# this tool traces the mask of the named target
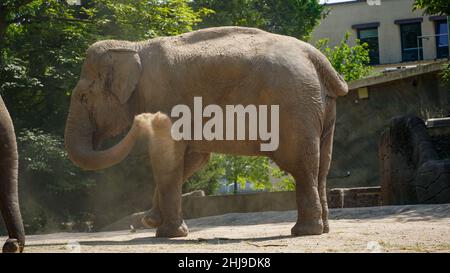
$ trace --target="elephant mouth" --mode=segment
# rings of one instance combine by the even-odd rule
[[[97,132],[95,132],[93,133],[92,142],[93,150],[96,151],[100,150],[101,147],[104,140],[104,138],[101,133]]]

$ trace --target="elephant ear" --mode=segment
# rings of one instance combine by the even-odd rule
[[[106,89],[112,93],[119,100],[121,104],[125,104],[131,96],[134,91],[135,90],[140,78],[142,69],[141,62],[137,51],[129,49],[112,49],[108,51],[109,57],[109,65],[108,74],[106,82]]]

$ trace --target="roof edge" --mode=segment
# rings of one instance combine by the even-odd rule
[[[406,69],[377,76],[370,77],[348,82],[349,90],[354,90],[360,88],[381,84],[412,77],[423,74],[431,73],[443,70],[445,64],[450,64],[450,60],[441,60],[443,61],[438,61],[434,63],[423,65],[418,65],[417,67],[413,68]]]

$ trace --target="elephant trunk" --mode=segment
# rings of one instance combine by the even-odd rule
[[[0,96],[0,138],[1,142],[0,149],[0,208],[5,222],[9,237],[8,241],[3,245],[3,252],[22,252],[25,244],[25,234],[19,205],[18,188],[18,156],[16,140],[14,129],[10,116],[5,106],[3,101]]]
[[[94,146],[96,132],[95,131],[95,126],[89,117],[89,113],[85,107],[74,97],[72,97],[70,109],[66,125],[65,134],[65,146],[68,153],[69,157],[74,164],[86,170],[98,170],[107,168],[119,163],[128,155],[133,147],[137,137],[137,133],[134,126],[118,144],[104,151],[95,151]]]

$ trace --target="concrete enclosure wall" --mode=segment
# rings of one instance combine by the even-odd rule
[[[296,201],[295,192],[266,192],[264,193],[259,193],[232,195],[199,197],[191,195],[183,196],[182,203],[183,215],[184,219],[192,219],[231,213],[245,213],[269,211],[285,211],[296,210]],[[327,193],[329,208],[343,208],[372,207],[381,205],[380,187],[370,187],[366,188],[332,189]],[[146,212],[141,212],[130,215],[98,230],[103,231],[125,230],[130,228],[130,224],[135,229],[143,228],[141,220]]]
[[[388,82],[373,84],[368,87],[369,97],[361,100],[357,89],[350,91],[348,96],[337,99],[337,118],[332,165],[328,181],[328,187],[346,187],[379,186],[378,144],[382,133],[388,126],[392,118],[396,116],[411,114],[424,118],[450,115],[449,97],[450,86],[443,83],[438,71],[406,78],[402,78],[404,73],[396,80]],[[363,86],[364,79],[357,84]]]

